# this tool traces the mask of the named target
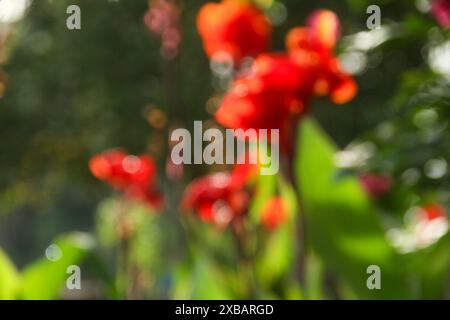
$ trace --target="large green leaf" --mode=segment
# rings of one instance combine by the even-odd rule
[[[305,211],[307,240],[309,244],[325,263],[326,267],[340,277],[359,298],[411,298],[411,292],[408,288],[407,281],[403,267],[402,259],[388,243],[373,206],[371,202],[355,177],[350,175],[342,175],[334,162],[334,156],[337,149],[324,133],[312,119],[304,119],[300,126],[298,142],[298,155],[296,161],[296,176],[300,190]],[[382,283],[382,290],[369,290],[366,285],[368,276],[367,269],[371,264],[381,267]]]
[[[19,286],[20,277],[14,265],[4,251],[0,249],[0,300],[8,300],[15,299],[17,295],[17,291]]]
[[[66,282],[66,279],[71,275],[67,273],[68,267],[72,265],[79,265],[88,252],[92,247],[93,243],[92,239],[89,235],[81,233],[72,233],[72,234],[61,236],[53,243],[60,248],[62,255],[58,260],[52,261],[45,258],[40,259],[28,266],[23,272],[21,299],[34,299],[45,300],[58,298],[60,292]]]

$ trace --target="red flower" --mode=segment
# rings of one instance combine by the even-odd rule
[[[156,166],[153,159],[146,155],[136,156],[127,154],[122,150],[118,149],[114,149],[95,156],[90,160],[89,165],[90,170],[94,176],[100,180],[105,181],[113,187],[123,192],[126,197],[148,203],[153,207],[160,207],[162,200],[156,189],[155,185],[156,175]]]
[[[222,101],[215,115],[216,120],[223,126],[236,129],[280,129],[280,141],[287,141],[294,135],[293,130],[294,120],[304,113],[311,89],[308,76],[303,76],[302,70],[285,54],[265,54],[257,57],[250,73],[235,80],[231,88]],[[285,151],[291,147],[285,146]]]
[[[330,95],[331,100],[337,104],[342,104],[347,102],[353,98],[357,91],[357,85],[351,76],[341,70],[340,64],[338,60],[334,55],[333,50],[339,38],[340,28],[339,20],[334,12],[327,10],[319,10],[312,13],[308,19],[308,23],[307,27],[298,27],[291,30],[286,37],[286,45],[293,60],[302,68],[310,70],[310,74],[314,74],[313,81],[314,94],[319,95]]]
[[[421,208],[423,214],[422,219],[426,221],[432,221],[436,219],[441,218],[447,219],[447,213],[445,208],[437,204],[432,203],[425,206]]]
[[[128,182],[128,176],[123,167],[123,162],[127,155],[124,151],[119,149],[114,149],[95,156],[89,161],[89,167],[93,175],[100,180],[105,181],[115,188],[122,188],[126,186]]]
[[[450,27],[450,0],[434,0],[431,7],[431,11],[433,15],[441,26],[445,28],[446,28]]]
[[[257,7],[250,3],[233,0],[224,0],[220,3],[208,3],[203,6],[199,13],[197,20],[197,28],[202,38],[204,47],[206,54],[210,57],[219,52],[225,52],[229,54],[237,61],[247,56],[254,56],[267,50],[272,29],[271,25],[267,19]]]
[[[191,182],[185,191],[182,202],[182,209],[186,211],[191,210],[195,210],[203,221],[213,223],[222,226],[226,226],[235,218],[244,214],[248,208],[250,196],[246,188],[247,184],[255,174],[254,166],[248,165],[237,165],[232,172],[228,172],[214,173],[197,179]]]
[[[151,185],[155,182],[156,170],[156,166],[152,158],[146,155],[137,156],[129,155],[125,157],[122,163],[122,167],[128,176],[129,183],[134,185],[138,185],[144,187]]]
[[[250,75],[239,78],[234,82],[230,90],[224,98],[219,107],[215,115],[218,122],[227,127],[249,129],[249,128],[260,129],[274,129],[283,128],[286,117],[292,113],[300,114],[303,110],[304,103],[297,95],[296,89],[300,89],[300,85],[302,81],[297,67],[287,56],[281,55],[263,55],[256,58],[254,70]],[[264,69],[258,67],[264,64]]]
[[[268,199],[264,206],[262,210],[261,218],[261,222],[264,227],[270,230],[272,230],[276,228],[286,220],[287,216],[287,208],[285,203],[281,197],[273,197]]]
[[[369,195],[376,197],[380,197],[384,195],[389,192],[392,187],[393,182],[391,176],[386,175],[367,173],[360,175],[359,179],[362,185]]]
[[[312,96],[329,94],[333,102],[340,104],[349,101],[357,92],[356,84],[352,77],[341,70],[339,62],[333,54],[333,50],[338,38],[339,28],[339,22],[336,15],[332,11],[321,10],[310,15],[308,27],[295,28],[287,36],[287,41],[288,54],[262,54],[257,57],[249,73],[238,77],[233,83],[230,90],[224,97],[215,115],[216,120],[225,127],[247,129],[280,129],[281,151],[288,154],[292,151],[292,139],[296,122],[301,115],[308,111],[307,106]]]

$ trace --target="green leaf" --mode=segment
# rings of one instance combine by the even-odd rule
[[[33,263],[24,270],[23,275],[21,298],[26,299],[33,299],[46,300],[58,298],[62,288],[63,288],[67,278],[71,275],[67,273],[68,267],[72,265],[78,265],[82,262],[86,255],[93,245],[93,240],[89,235],[82,233],[71,233],[73,234],[63,235],[53,243],[60,248],[62,254],[60,258],[55,261],[52,261],[45,258],[40,259]]]
[[[14,265],[4,251],[0,249],[0,300],[11,300],[16,298],[19,285],[20,279],[19,275]]]
[[[258,278],[264,285],[269,286],[273,285],[277,280],[281,280],[284,276],[288,276],[292,274],[292,266],[294,259],[294,254],[296,250],[295,245],[295,214],[297,211],[296,200],[294,192],[290,185],[281,179],[274,179],[276,184],[278,181],[278,187],[280,194],[287,206],[287,220],[274,230],[264,232],[265,240],[263,245],[262,252],[255,264]],[[262,193],[264,196],[264,202],[270,197],[275,195],[276,188],[272,187],[268,187],[267,178],[261,181],[265,182],[262,187],[266,192]],[[263,206],[258,206],[259,214]],[[272,191],[267,193],[267,189]]]
[[[271,285],[289,271],[292,265],[294,248],[293,247],[293,236],[292,229],[287,226],[282,226],[275,230],[271,231],[266,242],[262,255],[255,265],[259,279],[266,285]]]
[[[300,190],[305,211],[307,242],[320,257],[330,271],[339,275],[359,298],[407,298],[412,295],[408,289],[405,273],[401,270],[403,265],[401,258],[389,244],[386,239],[378,217],[370,200],[360,185],[356,177],[349,175],[341,175],[334,162],[334,154],[338,149],[312,119],[304,119],[300,126],[298,142],[298,155],[296,161],[296,176]],[[366,285],[368,276],[366,268],[371,265],[376,265],[380,267],[382,272],[382,290],[369,290]]]
[[[418,251],[411,254],[414,262],[411,267],[411,271],[416,275],[416,279],[420,279],[419,288],[418,288],[421,299],[441,299],[445,298],[445,293],[448,288],[448,281],[450,274],[450,231],[436,243],[427,248]]]
[[[323,284],[324,286],[324,267],[323,263],[320,259],[314,252],[310,252],[307,257],[306,276],[305,293],[308,299],[313,300],[320,300],[324,299]]]
[[[180,265],[175,271],[175,285],[173,291],[173,296],[177,299],[213,300],[236,299],[237,297],[233,293],[233,287],[237,287],[240,283],[235,279],[230,271],[225,268],[221,268],[211,259],[199,250],[195,253],[195,257],[190,264]]]

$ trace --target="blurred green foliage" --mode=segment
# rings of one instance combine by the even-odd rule
[[[396,30],[381,43],[361,52],[366,60],[365,69],[356,77],[361,89],[356,99],[344,107],[334,107],[324,98],[313,105],[313,114],[338,147],[331,143],[315,122],[306,120],[300,129],[297,167],[298,183],[304,193],[300,204],[296,203],[294,191],[282,177],[261,177],[250,214],[253,222],[258,221],[260,208],[267,197],[279,191],[289,205],[289,223],[269,235],[261,233],[255,224],[249,226],[249,248],[237,248],[229,231],[218,232],[188,217],[179,217],[174,197],[166,215],[155,218],[139,207],[130,208],[132,222],[137,231],[129,244],[133,264],[146,271],[141,275],[142,286],[152,287],[151,291],[141,292],[139,298],[293,298],[444,298],[450,259],[448,234],[433,246],[408,255],[399,255],[385,238],[386,225],[400,225],[404,213],[412,206],[434,201],[450,205],[448,172],[437,178],[429,174],[431,159],[450,161],[449,118],[449,82],[427,65],[428,52],[435,46],[449,40],[449,32],[439,29],[432,17],[418,11],[411,0],[382,0],[376,2],[382,9],[382,22]],[[150,152],[157,158],[161,169],[165,166],[163,131],[148,124],[148,112],[154,108],[162,109],[172,124],[184,123],[188,128],[193,120],[211,119],[205,105],[218,86],[212,76],[195,27],[196,14],[205,0],[182,1],[182,27],[183,41],[180,56],[170,64],[161,58],[159,40],[148,31],[142,20],[149,3],[145,0],[109,2],[105,0],[45,1],[35,0],[24,20],[17,24],[7,44],[8,60],[4,68],[8,76],[6,95],[0,101],[0,245],[10,257],[0,250],[0,298],[54,298],[59,295],[67,265],[81,261],[87,252],[66,238],[58,242],[67,254],[57,265],[40,258],[55,235],[72,230],[95,232],[99,235],[99,248],[87,269],[88,278],[100,279],[105,283],[102,295],[117,299],[126,289],[123,271],[114,262],[121,257],[112,248],[120,242],[116,237],[118,199],[101,201],[112,192],[89,175],[87,163],[92,154],[120,145],[133,153]],[[287,20],[275,31],[274,50],[283,50],[284,35],[292,27],[303,24],[306,17],[313,9],[323,7],[335,10],[341,19],[344,38],[339,47],[341,54],[350,50],[352,35],[366,31],[366,8],[373,0],[315,1],[282,0],[288,12]],[[353,173],[336,168],[332,159],[336,150],[351,144],[369,143],[376,151],[360,171],[388,172],[395,178],[394,190],[378,202],[367,199]],[[306,285],[302,289],[293,281],[296,245],[295,222],[305,208],[308,254]],[[381,265],[383,272],[383,291],[367,291],[365,269],[370,264]],[[66,27],[66,7],[74,2],[82,7],[82,30],[69,32]],[[209,168],[190,168],[186,181]],[[329,274],[337,276],[338,285],[326,283]],[[240,252],[247,263],[238,265]],[[28,267],[24,266],[34,259],[40,259]],[[337,294],[330,287],[340,287]],[[173,189],[183,190],[182,184]],[[411,173],[419,178],[411,180]]]
[[[13,263],[5,253],[0,250],[0,299],[42,299],[46,300],[61,297],[61,291],[65,284],[70,272],[69,266],[76,266],[81,263],[92,249],[94,244],[92,239],[89,235],[80,233],[73,233],[58,237],[53,244],[59,248],[63,254],[52,257],[53,261],[45,258],[40,259],[27,266],[20,273],[16,268]]]

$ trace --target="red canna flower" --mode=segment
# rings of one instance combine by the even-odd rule
[[[220,226],[226,226],[235,218],[243,215],[246,211],[249,205],[250,195],[246,187],[251,180],[255,173],[254,166],[245,164],[247,165],[238,165],[230,172],[213,173],[195,180],[190,183],[185,191],[182,202],[182,209],[186,211],[194,210],[198,213],[200,218],[206,222],[213,223]]]
[[[432,3],[431,8],[431,12],[438,22],[442,27],[446,28],[450,27],[450,0],[433,0]]]
[[[230,173],[216,173],[194,180],[187,188],[183,199],[182,206],[184,210],[196,210],[203,221],[223,225],[227,225],[234,217],[244,213],[248,204],[248,196],[243,189],[237,188],[233,186]]]
[[[154,183],[156,174],[156,166],[152,158],[146,155],[137,156],[129,155],[123,159],[122,166],[124,170],[128,175],[128,179],[130,184],[137,185],[145,187]]]
[[[260,10],[254,5],[248,2],[232,0],[224,0],[219,3],[208,3],[203,6],[199,13],[197,20],[197,28],[202,38],[205,51],[210,59],[215,53],[226,52],[237,61],[247,56],[254,56],[267,50],[269,43],[269,39],[272,32],[272,27],[268,20]]]
[[[116,189],[123,192],[124,196],[131,199],[142,201],[148,204],[152,207],[159,207],[162,203],[162,199],[155,187],[156,179],[156,166],[153,159],[146,155],[136,156],[127,154],[122,149],[114,149],[94,156],[89,162],[89,167],[92,174],[98,179],[106,182]]]
[[[113,187],[116,188],[122,188],[126,186],[128,182],[128,176],[123,167],[123,162],[127,155],[123,150],[119,149],[114,149],[95,156],[89,161],[89,167],[93,175],[100,180],[105,181]]]
[[[308,76],[302,76],[302,70],[286,54],[263,54],[256,58],[250,73],[235,80],[230,90],[223,99],[215,115],[215,119],[223,126],[235,129],[240,128],[245,130],[250,129],[280,129],[280,141],[288,141],[294,134],[294,122],[300,115],[304,113],[311,90]],[[282,151],[286,151],[291,148],[286,145]]]
[[[357,89],[357,85],[350,75],[341,70],[339,61],[334,55],[333,50],[339,38],[340,30],[340,23],[338,18],[334,12],[327,10],[317,10],[310,15],[308,19],[308,25],[305,27],[298,27],[291,30],[286,37],[286,46],[293,60],[302,68],[310,70],[310,74],[314,74],[313,81],[314,94],[319,95],[329,95],[332,101],[337,104],[342,104],[348,102],[356,95]]]
[[[303,110],[303,103],[291,92],[280,90],[269,85],[259,78],[246,78],[235,81],[231,89],[223,99],[215,115],[216,120],[225,127],[233,128],[252,129],[281,129],[288,125],[287,119],[290,115],[290,109],[297,109],[299,115]]]
[[[277,196],[278,197],[273,197],[267,200],[262,210],[261,218],[261,222],[263,226],[267,229],[272,230],[276,228],[286,220],[287,216],[287,209],[286,205],[284,201],[281,197]]]
[[[357,90],[356,84],[352,77],[340,69],[340,63],[333,53],[334,48],[339,36],[339,20],[333,12],[325,10],[320,10],[313,13],[308,20],[308,26],[293,29],[287,36],[286,43],[288,50],[288,54],[262,54],[256,57],[255,61],[249,73],[240,76],[233,82],[229,91],[224,97],[215,115],[216,120],[225,127],[248,129],[280,129],[280,144],[281,152],[289,155],[292,151],[292,140],[296,123],[301,115],[307,112],[309,102],[313,96],[322,95],[329,95],[334,103],[341,104],[346,102],[353,98]]]

